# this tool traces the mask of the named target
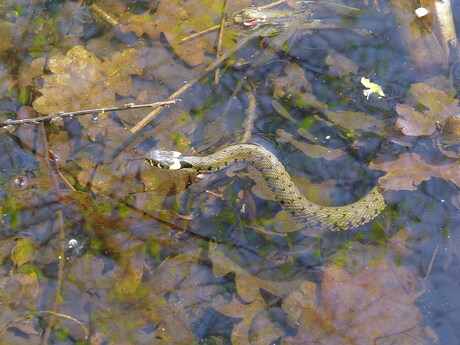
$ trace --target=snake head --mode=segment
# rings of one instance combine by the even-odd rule
[[[145,161],[150,165],[163,169],[176,170],[181,169],[182,166],[179,157],[183,156],[180,152],[174,151],[151,150],[146,153]]]
[[[266,16],[256,7],[250,7],[237,12],[233,15],[233,23],[239,25],[247,29],[253,29],[266,20]]]

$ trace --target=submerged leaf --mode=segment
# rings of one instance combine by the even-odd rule
[[[215,46],[216,33],[212,34],[203,35],[189,42],[182,42],[182,39],[191,34],[202,31],[214,26],[221,17],[222,7],[222,3],[208,0],[201,1],[180,1],[174,2],[160,1],[154,15],[148,11],[139,15],[134,15],[126,14],[121,20],[121,31],[126,32],[134,32],[138,37],[145,33],[154,40],[158,40],[162,33],[177,55],[190,66],[195,66],[204,62],[206,53],[215,53],[214,45]],[[223,42],[224,48],[230,48],[234,46],[234,42],[235,34],[227,29]]]
[[[128,95],[131,87],[131,74],[141,74],[143,69],[143,62],[138,51],[134,49],[128,49],[120,53],[116,53],[109,59],[102,61],[82,46],[76,46],[68,51],[65,57],[59,54],[50,58],[49,67],[53,74],[43,76],[44,86],[39,91],[42,95],[33,102],[34,109],[40,113],[51,114],[63,111],[72,111],[97,107],[101,107],[114,105],[117,95]]]
[[[37,300],[40,294],[40,283],[37,275],[34,271],[27,273],[19,273],[12,271],[9,276],[3,276],[0,280],[0,287],[1,291],[0,298],[0,303],[2,303],[2,309],[0,312],[0,317],[4,318],[9,311],[15,310],[19,311],[32,310],[38,301]],[[0,343],[4,344],[1,340]]]
[[[410,94],[419,104],[423,105],[426,109],[418,111],[417,104],[406,103],[397,105],[396,110],[399,115],[395,125],[403,134],[411,136],[427,136],[432,134],[436,129],[438,124],[444,124],[446,119],[459,113],[458,100],[448,93],[423,83],[416,83],[411,86]]]
[[[371,131],[376,133],[381,134],[384,126],[384,121],[380,119],[374,117],[362,112],[346,111],[340,111],[334,112],[331,111],[327,112],[327,116],[331,121],[337,125],[350,131]]]
[[[292,62],[284,68],[284,76],[272,77],[271,80],[274,90],[274,97],[277,99],[284,97],[292,97],[292,95],[301,92],[311,92],[312,87],[308,80],[304,69],[296,63]]]
[[[395,160],[385,160],[384,155],[371,162],[370,169],[386,171],[388,173],[379,179],[379,184],[383,189],[390,190],[416,190],[418,185],[422,182],[428,180],[433,177],[439,177],[451,182],[460,187],[460,170],[456,161],[449,161],[443,164],[432,164],[416,153],[403,153]]]
[[[322,158],[328,160],[333,160],[342,159],[346,156],[342,149],[338,149],[325,147],[318,144],[309,144],[302,141],[297,140],[289,133],[282,129],[277,129],[276,133],[278,137],[278,141],[283,143],[288,142],[295,147],[300,150],[308,156],[314,158]]]
[[[238,294],[244,301],[249,302],[253,301],[259,297],[261,289],[267,291],[276,296],[280,296],[288,293],[293,290],[297,290],[301,283],[306,283],[300,280],[280,282],[265,280],[248,273],[228,258],[225,255],[220,246],[212,246],[210,250],[210,258],[213,263],[213,274],[218,277],[221,277],[231,272],[235,272],[235,281]]]
[[[427,135],[431,135],[435,131],[436,127],[436,123],[430,118],[426,116],[422,113],[417,111],[412,107],[406,104],[400,104],[396,106],[396,110],[400,117],[396,122],[396,128],[400,130],[403,134],[413,136]]]
[[[34,254],[35,248],[30,238],[22,238],[18,240],[11,253],[11,258],[15,265],[21,266],[28,262],[32,260]]]
[[[300,285],[300,290],[290,292],[289,296],[283,300],[282,307],[286,314],[291,327],[297,326],[297,322],[304,308],[314,307],[316,304],[316,292],[317,288],[316,285],[309,282],[305,282]]]
[[[250,303],[244,303],[239,299],[234,297],[230,302],[225,301],[222,297],[214,299],[213,303],[213,307],[220,313],[229,317],[241,319],[234,327],[232,331],[231,338],[232,344],[248,345],[253,344],[270,344],[282,335],[282,332],[270,321],[262,315],[259,314],[266,309],[266,302],[260,297]],[[257,341],[252,341],[250,334],[254,335],[257,339]]]
[[[305,306],[298,321],[300,326],[296,336],[285,340],[287,344],[346,344],[366,345],[373,344],[376,338],[403,332],[417,325],[421,319],[421,315],[414,302],[421,292],[408,289],[407,280],[415,279],[406,269],[390,267],[386,260],[382,259],[353,276],[339,266],[331,265],[326,268],[321,286],[321,302],[316,306],[310,303]]]
[[[348,74],[357,74],[359,67],[359,65],[350,59],[332,50],[329,50],[328,55],[325,60],[326,64],[330,67],[329,68],[332,72],[340,77],[342,77]]]

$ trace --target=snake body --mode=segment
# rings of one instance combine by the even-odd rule
[[[281,162],[271,152],[256,144],[234,144],[206,156],[185,156],[176,151],[170,151],[152,150],[147,152],[145,160],[148,164],[164,169],[192,171],[198,173],[206,173],[221,170],[235,163],[242,162],[254,166],[263,176],[278,203],[300,223],[312,228],[327,231],[349,230],[365,224],[375,218],[385,207],[385,202],[377,186],[372,189],[366,196],[354,203],[343,206],[335,207],[323,206],[310,201],[303,196],[293,182]]]

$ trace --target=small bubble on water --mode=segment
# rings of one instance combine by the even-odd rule
[[[75,239],[70,239],[67,244],[66,246],[68,249],[72,249],[76,247],[78,245],[78,241]]]

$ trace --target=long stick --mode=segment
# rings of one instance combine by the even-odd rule
[[[177,99],[170,99],[170,100],[161,102],[157,102],[148,104],[140,104],[138,105],[131,103],[120,106],[82,110],[70,112],[60,112],[55,114],[38,117],[34,118],[30,118],[18,120],[6,120],[0,122],[0,127],[13,126],[17,125],[30,123],[35,124],[49,120],[54,121],[62,119],[68,117],[72,117],[85,115],[97,113],[101,113],[113,111],[119,111],[135,109],[141,108],[156,107],[161,107],[173,104],[181,100]]]

